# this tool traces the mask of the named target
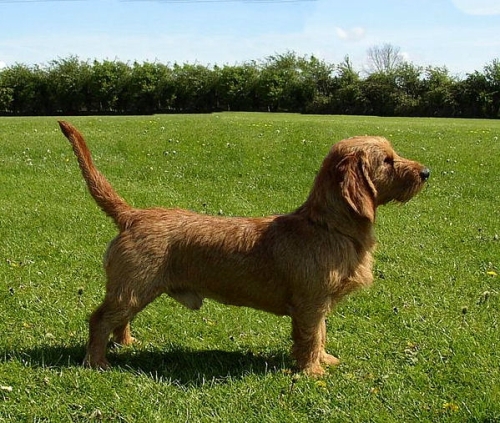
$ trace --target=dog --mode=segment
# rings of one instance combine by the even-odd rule
[[[119,233],[110,243],[104,257],[104,266],[107,277],[105,299],[89,318],[89,338],[84,364],[104,370],[110,366],[106,358],[106,349],[111,333],[116,344],[129,345],[134,341],[130,331],[130,322],[136,314],[161,294],[166,294],[193,311],[199,309],[206,297],[227,305],[244,306],[291,317],[293,346],[291,351],[298,370],[317,377],[325,373],[324,366],[339,365],[339,359],[326,352],[326,316],[337,302],[356,289],[369,286],[373,282],[372,268],[375,239],[373,229],[377,207],[390,202],[405,203],[420,191],[430,176],[430,169],[417,162],[400,157],[385,138],[363,136],[346,139],[334,144],[324,160],[305,203],[289,214],[257,218],[208,216],[177,208],[135,209],[118,195],[107,180],[94,165],[91,154],[81,133],[68,122],[59,121],[60,128],[71,144],[90,192],[97,204],[116,223]]]

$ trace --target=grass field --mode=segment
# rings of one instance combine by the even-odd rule
[[[81,367],[89,314],[102,298],[104,279],[100,261],[107,242],[116,234],[113,224],[99,210],[87,192],[70,147],[53,118],[0,118],[0,422],[68,422],[72,421],[163,422],[500,422],[500,121],[492,121],[222,113],[210,115],[127,117],[81,117],[69,119],[85,133],[98,165],[120,194],[135,206],[178,206],[210,214],[258,216],[291,211],[304,201],[319,165],[333,142],[352,135],[374,134],[389,137],[400,154],[423,162],[433,170],[428,186],[405,206],[390,205],[379,208],[376,232],[378,240],[374,287],[349,297],[331,315],[328,322],[328,350],[341,358],[342,364],[318,380],[290,373],[290,319],[243,308],[226,307],[207,300],[200,312],[192,312],[163,296],[138,316],[132,327],[141,344],[109,352],[114,368],[104,373]]]

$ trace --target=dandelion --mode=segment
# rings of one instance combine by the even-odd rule
[[[447,411],[453,412],[457,412],[459,410],[459,406],[456,404],[452,402],[447,402],[443,404],[443,409]]]
[[[217,324],[216,322],[206,318],[203,318],[204,323],[205,323],[209,326],[216,326]]]
[[[323,389],[326,389],[327,385],[326,381],[322,380],[315,382],[315,384],[316,386]]]

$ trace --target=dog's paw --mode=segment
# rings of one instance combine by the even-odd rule
[[[326,365],[329,366],[336,366],[340,364],[340,360],[336,357],[332,355],[325,352],[324,352],[321,357],[321,362]]]
[[[135,338],[131,336],[127,336],[129,337],[114,337],[112,341],[112,346],[115,347],[129,346],[133,344],[140,344],[140,341],[139,341]]]
[[[319,364],[312,364],[302,369],[302,372],[308,376],[315,377],[320,377],[324,376],[325,372],[324,368]]]
[[[107,359],[104,358],[99,360],[94,359],[88,356],[86,356],[83,363],[84,367],[92,368],[98,370],[107,370],[112,367],[111,366]]]

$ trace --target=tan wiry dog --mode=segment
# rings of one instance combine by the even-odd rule
[[[106,179],[94,166],[90,152],[81,134],[68,122],[59,122],[61,129],[72,145],[91,195],[106,214],[114,220],[120,233],[109,245],[104,261],[107,278],[105,299],[90,317],[90,334],[85,361],[87,365],[107,369],[106,348],[111,332],[119,345],[132,343],[129,323],[137,313],[164,292],[193,311],[201,307],[205,297],[227,304],[251,307],[280,315],[289,315],[292,320],[293,354],[299,369],[309,374],[320,375],[324,373],[322,364],[335,365],[340,361],[325,351],[326,331],[325,318],[330,309],[344,296],[354,290],[372,284],[372,255],[375,243],[373,228],[377,206],[393,201],[406,202],[420,190],[429,176],[429,170],[420,164],[398,156],[386,139],[379,137],[356,137],[336,143],[324,160],[308,198],[303,205],[290,214],[260,218],[233,218],[213,217],[179,209],[136,209],[127,204],[114,190]]]

